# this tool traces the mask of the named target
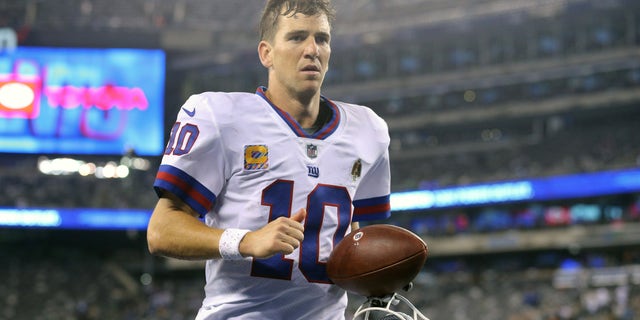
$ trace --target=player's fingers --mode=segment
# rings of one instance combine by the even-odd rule
[[[270,236],[264,237],[260,237],[256,239],[251,238],[252,241],[256,240],[255,244],[249,246],[253,249],[252,256],[258,258],[268,258],[276,254],[290,254],[300,245],[300,241],[284,233],[279,232]],[[246,236],[245,239],[249,240]]]
[[[276,241],[271,248],[271,253],[268,255],[271,256],[275,254],[281,253],[286,255],[291,253],[299,246],[299,242],[291,239],[285,240],[283,237],[283,239]]]
[[[284,244],[281,250],[279,250],[279,253],[281,253],[285,255],[293,253],[295,249],[295,247],[289,244]]]
[[[301,233],[297,233],[300,231],[295,230],[296,235],[284,234],[279,238],[279,241],[285,245],[287,249],[287,253],[290,253],[295,249],[299,247],[301,242],[303,238],[303,234]]]
[[[297,230],[300,232],[304,232],[304,226],[300,223],[306,215],[306,209],[301,209],[292,217],[287,218],[283,217],[279,217],[279,218],[269,223],[271,229],[283,233],[288,234],[292,234],[293,230]]]
[[[272,224],[274,226],[285,226],[294,227],[300,229],[304,228],[300,222],[300,221],[295,220],[294,218],[299,219],[301,218],[299,216],[300,212],[297,212],[295,216],[289,217],[280,217],[275,220],[272,221],[268,224]],[[305,219],[303,217],[301,220]]]
[[[307,213],[306,209],[302,208],[303,209],[299,209],[291,218],[293,220],[301,223],[306,217]]]
[[[304,239],[304,235],[303,231],[298,229],[292,228],[291,228],[286,232],[286,236],[287,235],[300,242],[301,241]]]

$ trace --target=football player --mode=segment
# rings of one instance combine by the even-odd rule
[[[207,92],[191,96],[180,109],[154,183],[159,199],[149,222],[147,236],[150,253],[184,259],[206,259],[205,297],[196,319],[344,319],[347,302],[346,292],[328,280],[325,265],[332,248],[360,221],[387,218],[390,214],[390,173],[388,150],[390,140],[386,123],[367,107],[332,100],[321,95],[321,86],[328,69],[331,51],[331,24],[334,14],[330,0],[268,0],[260,23],[261,37],[257,50],[261,63],[268,71],[268,84],[252,93]]]

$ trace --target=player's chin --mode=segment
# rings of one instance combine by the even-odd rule
[[[314,82],[318,82],[322,83],[324,79],[325,75],[325,73],[320,71],[303,71],[300,76],[301,80],[304,81]]]
[[[307,95],[314,95],[319,92],[322,84],[321,80],[317,81],[309,80],[303,80],[299,82],[298,91],[300,94]]]

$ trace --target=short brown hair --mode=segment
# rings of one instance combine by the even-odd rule
[[[272,40],[275,34],[275,30],[280,16],[294,15],[298,13],[308,15],[325,14],[331,24],[335,17],[335,10],[330,0],[268,0],[265,6],[260,23],[260,40]]]

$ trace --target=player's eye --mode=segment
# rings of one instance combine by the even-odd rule
[[[324,36],[320,36],[316,38],[316,42],[320,44],[325,44],[329,42],[329,38]]]

